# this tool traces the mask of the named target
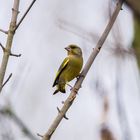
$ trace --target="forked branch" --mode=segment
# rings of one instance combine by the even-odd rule
[[[0,70],[0,91],[1,93],[4,78],[8,62],[10,54],[9,52],[11,52],[12,43],[15,32],[14,30],[16,26],[17,16],[18,16],[19,4],[20,1],[18,0],[14,0],[14,2],[12,10],[12,14],[11,21],[9,26],[8,35],[6,43],[5,51],[4,52],[1,65]]]
[[[15,35],[15,32],[22,22],[35,2],[37,0],[33,0],[32,2],[19,22],[18,23],[19,24],[15,24],[17,23],[17,17],[19,12],[19,6],[20,0],[14,0],[14,2],[12,10],[12,15],[11,20],[8,31],[3,31],[5,30],[0,29],[0,31],[7,34],[8,35],[6,43],[6,44],[5,48],[0,42],[0,46],[3,50],[3,56],[1,65],[0,70],[0,93],[2,89],[4,84],[3,83],[4,78],[8,62],[9,58],[9,56],[19,57],[22,55],[20,54],[15,54],[11,53],[11,49],[14,35]]]

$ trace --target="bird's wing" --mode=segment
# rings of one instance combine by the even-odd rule
[[[58,70],[58,71],[56,75],[56,77],[53,84],[53,88],[57,83],[58,85],[58,80],[60,75],[67,66],[69,61],[69,60],[68,56],[67,58],[65,58]]]

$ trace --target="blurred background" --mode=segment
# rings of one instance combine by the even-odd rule
[[[67,93],[63,94],[59,93],[54,96],[52,94],[55,89],[52,86],[57,69],[66,55],[65,47],[70,44],[77,44],[83,49],[84,65],[106,26],[116,4],[116,0],[102,0],[98,1],[94,0],[37,0],[27,16],[16,32],[13,42],[12,48],[12,52],[17,54],[21,53],[23,55],[20,58],[10,57],[6,73],[5,80],[11,72],[13,76],[3,89],[2,94],[0,94],[0,140],[39,140],[37,133],[43,135],[47,130],[58,113],[56,107],[61,107],[63,102],[70,93],[70,88],[67,86]],[[56,131],[52,136],[52,140],[134,140],[139,140],[140,136],[140,77],[139,73],[140,59],[140,4],[139,0],[126,0],[112,29],[99,54],[96,58],[82,86],[74,103],[67,113],[68,121],[63,119]],[[11,10],[14,0],[10,1],[0,0],[0,28],[5,30],[8,29],[11,16]],[[31,0],[20,0],[20,11],[18,21],[22,16],[31,2]],[[7,37],[4,33],[0,33],[0,42],[5,45]],[[1,63],[3,53],[1,48],[0,53],[0,61]],[[75,80],[69,83],[73,85]]]

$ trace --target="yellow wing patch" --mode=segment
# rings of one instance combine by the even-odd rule
[[[58,71],[56,75],[56,77],[53,84],[53,87],[58,84],[58,80],[60,75],[66,67],[68,64],[69,60],[68,56],[67,58],[65,58],[60,67],[58,70]]]

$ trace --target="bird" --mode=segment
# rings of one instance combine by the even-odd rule
[[[65,49],[67,52],[67,56],[63,61],[58,70],[56,74],[56,76],[52,87],[55,87],[56,85],[56,89],[53,94],[54,95],[59,92],[64,93],[66,93],[65,87],[68,83],[69,82],[75,78],[79,76],[81,70],[83,65],[83,60],[82,51],[80,47],[74,44],[72,44],[68,45]]]

